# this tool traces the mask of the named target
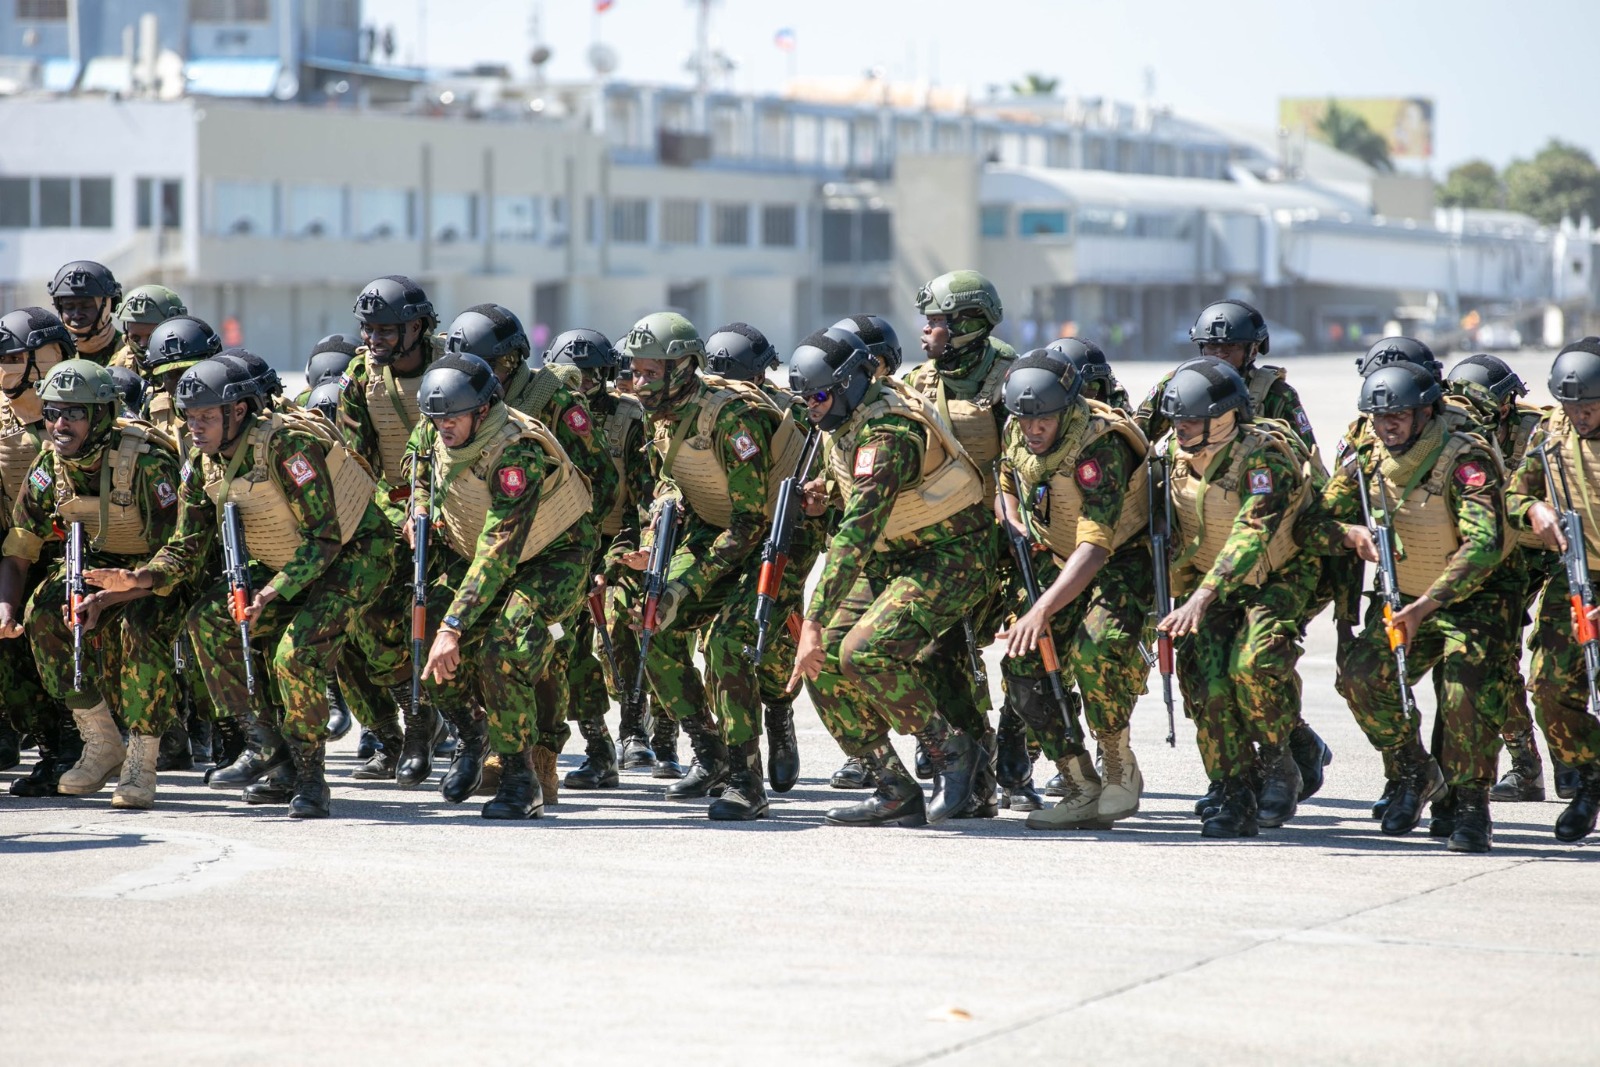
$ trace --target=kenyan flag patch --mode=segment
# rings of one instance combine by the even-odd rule
[[[47,490],[51,485],[53,480],[50,474],[41,468],[35,468],[29,476],[29,480],[38,490],[43,491]]]

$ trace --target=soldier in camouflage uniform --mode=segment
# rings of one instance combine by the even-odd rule
[[[489,743],[500,756],[501,771],[496,794],[481,810],[487,819],[527,819],[542,815],[545,801],[533,761],[535,747],[555,744],[551,725],[563,725],[562,709],[543,707],[553,689],[538,684],[553,667],[557,631],[569,629],[581,609],[598,540],[592,497],[587,482],[548,427],[499,400],[500,383],[488,364],[472,355],[451,353],[436,361],[424,376],[418,400],[425,421],[414,437],[410,459],[416,465],[418,488],[409,505],[438,517],[442,551],[431,558],[430,617],[441,620],[423,672],[438,705],[451,711],[467,703],[484,705]],[[481,762],[459,758],[446,776],[445,799],[460,803],[480,784]]]
[[[52,368],[73,355],[71,335],[59,318],[45,308],[31,307],[11,311],[0,318],[0,468],[0,530],[9,530],[15,505],[24,492],[26,475],[40,452],[44,431],[40,400],[35,387]],[[14,746],[17,733],[31,734],[38,748],[38,761],[29,774],[14,780],[9,788],[12,795],[37,797],[56,794],[58,779],[78,760],[83,743],[64,703],[46,693],[28,643],[21,641],[0,642],[0,708]],[[23,602],[41,573],[32,570],[27,587],[18,592],[18,603]]]
[[[1003,319],[1003,308],[996,287],[975,270],[956,270],[933,279],[919,290],[914,301],[926,320],[921,343],[928,360],[906,375],[905,386],[930,401],[983,475],[986,501],[993,501],[994,486],[993,464],[1000,454],[1006,413],[1001,400],[1002,381],[1016,354],[1012,348],[991,334]],[[975,664],[978,669],[942,672],[936,683],[942,689],[939,704],[954,725],[980,739],[987,756],[982,762],[970,807],[956,817],[993,817],[998,811],[993,763],[998,740],[986,717],[992,701],[982,673],[980,635],[990,635],[1000,629],[1005,607],[997,591],[1011,582],[1009,557],[999,551],[999,529],[990,529],[1001,570],[990,587],[994,594],[938,641],[938,655],[949,664]],[[1011,736],[1022,737],[1023,727],[1019,719],[1002,711],[1002,727]],[[1030,786],[1029,782],[1012,779],[1000,784],[1013,791]]]
[[[555,364],[532,352],[528,336],[516,315],[502,305],[482,304],[468,309],[455,318],[446,334],[447,352],[479,356],[495,371],[507,406],[535,418],[549,428],[590,484],[597,512],[608,515],[617,495],[618,472],[594,427],[593,418],[581,389],[581,373],[569,366]],[[535,770],[540,779],[546,803],[556,804],[559,783],[555,761],[571,732],[565,722],[571,702],[569,675],[577,650],[577,633],[570,628],[556,642],[553,664],[538,684],[549,690],[540,704],[558,718],[539,724],[541,737],[559,742],[554,749],[542,741],[533,752]],[[598,738],[586,737],[589,759],[610,757],[614,776],[615,750],[608,734]]]
[[[1522,467],[1529,444],[1549,410],[1520,400],[1529,391],[1519,376],[1499,357],[1479,353],[1457,363],[1446,376],[1445,389],[1470,383],[1486,391],[1496,403],[1495,441],[1510,473]],[[1508,690],[1512,703],[1502,730],[1502,741],[1512,761],[1510,766],[1490,791],[1490,801],[1543,801],[1545,797],[1542,762],[1534,736],[1534,726],[1527,698],[1527,686],[1519,655],[1506,658],[1502,665],[1508,673]],[[1559,565],[1559,560],[1541,545],[1534,545],[1532,532],[1524,532],[1505,564],[1522,568],[1526,577],[1521,604],[1510,604],[1513,613],[1507,624],[1517,633],[1516,647],[1522,646],[1521,634],[1533,621],[1530,613],[1547,578]]]
[[[295,398],[295,403],[302,407],[308,407],[311,394],[316,388],[329,382],[338,382],[355,358],[359,350],[359,338],[336,333],[322,338],[316,342],[308,358],[305,374],[305,388]]]
[[[876,379],[876,362],[856,335],[832,328],[806,337],[790,360],[790,388],[806,397],[811,421],[825,434],[828,476],[842,507],[838,528],[823,548],[827,560],[804,618],[791,687],[805,677],[822,721],[846,753],[864,759],[878,786],[865,802],[828,811],[827,821],[843,826],[941,822],[968,807],[980,767],[989,761],[978,737],[947,719],[939,677],[950,670],[938,651],[938,639],[989,597],[997,560],[994,518],[976,466],[939,415],[936,405],[891,378]],[[890,743],[890,730],[919,737],[935,772],[933,798],[927,801]],[[820,513],[827,502],[822,478],[807,485],[808,511]]]
[[[45,545],[81,527],[82,568],[141,566],[176,527],[180,463],[171,442],[144,424],[117,419],[117,391],[106,368],[85,359],[58,364],[38,389],[52,447],[43,451],[30,470],[5,541],[0,566],[0,637],[17,638],[25,629],[48,692],[66,703],[86,745],[77,764],[60,777],[59,790],[68,795],[92,795],[112,776],[120,778],[111,805],[117,808],[151,808],[155,801],[159,740],[173,714],[175,692],[171,647],[183,617],[165,602],[142,591],[121,594],[97,593],[84,599],[77,621],[82,624],[81,683],[75,682],[74,624],[65,617],[68,599],[65,562],[57,561],[29,601],[25,618],[20,605],[29,567],[40,562]],[[113,716],[114,708],[130,731],[126,749]]]
[[[109,365],[139,372],[147,355],[148,342],[155,327],[167,319],[188,314],[180,296],[168,287],[156,284],[137,286],[127,293],[116,313],[116,321],[125,341],[111,358]]]
[[[1178,679],[1212,788],[1197,806],[1204,836],[1217,839],[1256,835],[1260,826],[1278,827],[1294,816],[1304,779],[1288,745],[1299,707],[1300,679],[1297,670],[1305,616],[1320,573],[1315,561],[1295,549],[1294,525],[1312,496],[1309,466],[1280,423],[1251,419],[1248,386],[1230,364],[1209,356],[1187,361],[1170,376],[1160,402],[1162,420],[1173,429],[1154,449],[1165,467],[1175,526],[1170,588],[1183,602],[1156,627],[1174,638]]]
[[[1506,504],[1514,525],[1535,536],[1553,553],[1568,548],[1555,507],[1575,510],[1580,517],[1591,579],[1600,560],[1600,510],[1594,506],[1600,490],[1600,337],[1589,336],[1565,346],[1552,365],[1548,387],[1559,406],[1547,414],[1533,444],[1512,476]],[[1555,836],[1564,843],[1582,840],[1594,831],[1600,808],[1600,723],[1591,704],[1584,650],[1574,637],[1570,605],[1573,594],[1565,567],[1554,566],[1541,596],[1531,641],[1533,705],[1553,758],[1571,768],[1578,781],[1569,804],[1555,822]],[[1570,498],[1551,502],[1544,464],[1548,461],[1557,484],[1564,466]]]
[[[1094,343],[1074,338],[1060,338],[1047,343],[1045,350],[1061,356],[1072,364],[1082,381],[1081,395],[1085,398],[1116,408],[1131,416],[1135,412],[1130,397],[1115,375],[1102,349]]]
[[[376,503],[393,525],[400,523],[411,488],[403,462],[413,431],[419,420],[416,398],[422,375],[444,348],[435,311],[424,290],[407,277],[395,275],[376,279],[360,292],[353,309],[363,343],[341,378],[341,427],[346,439],[377,474]],[[394,780],[403,788],[417,787],[431,776],[433,752],[448,736],[446,722],[431,706],[410,707],[410,680],[383,687],[368,680],[364,653],[372,649],[409,649],[410,602],[406,585],[399,583],[383,591],[364,621],[363,649],[348,645],[338,665],[338,682],[355,715],[376,734],[381,748],[353,777],[369,780]],[[391,703],[404,715],[404,734],[387,706]]]
[[[238,507],[253,594],[246,611],[252,644],[260,646],[271,669],[258,676],[265,687],[275,689],[283,709],[281,729],[295,773],[288,811],[293,818],[320,818],[329,815],[329,792],[325,777],[326,679],[348,638],[394,572],[393,531],[373,500],[374,476],[317,416],[263,410],[257,383],[220,358],[212,358],[183,373],[176,397],[190,429],[192,448],[184,464],[177,532],[142,569],[98,571],[97,584],[112,592],[151,588],[160,596],[185,581],[200,580],[228,503]],[[216,706],[248,718],[251,708],[245,657],[255,652],[239,648],[240,630],[231,612],[229,582],[208,582],[188,618],[201,668]]]
[[[697,372],[705,348],[693,325],[676,313],[658,312],[634,324],[620,350],[633,360],[636,394],[644,408],[656,497],[672,494],[683,500],[683,523],[659,606],[659,626],[645,659],[656,712],[678,719],[695,750],[696,764],[665,792],[672,799],[700,798],[726,786],[707,809],[710,819],[742,821],[765,817],[769,807],[759,745],[762,703],[758,671],[742,651],[755,640],[754,611],[762,545],[779,483],[795,467],[803,436],[791,417],[755,386]],[[790,571],[779,603],[795,600],[804,577]],[[697,640],[703,643],[706,667],[703,684],[690,658]],[[623,558],[624,564],[639,570],[646,566],[648,544]],[[645,500],[646,486],[634,487],[634,499]]]
[[[1450,788],[1455,798],[1448,845],[1452,851],[1485,852],[1492,842],[1487,789],[1493,783],[1499,731],[1510,702],[1506,672],[1497,665],[1502,657],[1517,655],[1516,629],[1508,627],[1508,600],[1519,611],[1523,577],[1515,568],[1500,567],[1509,547],[1500,459],[1481,437],[1450,431],[1441,417],[1443,391],[1431,373],[1411,363],[1397,363],[1371,372],[1364,380],[1359,408],[1369,416],[1373,440],[1347,456],[1322,492],[1322,515],[1301,527],[1306,550],[1325,554],[1352,549],[1370,563],[1380,558],[1364,520],[1360,488],[1364,478],[1374,521],[1392,529],[1398,587],[1405,606],[1387,623],[1382,598],[1374,596],[1361,634],[1340,652],[1336,685],[1374,747],[1384,751],[1398,781],[1383,816],[1384,833],[1407,834],[1420,820],[1423,805]],[[1437,667],[1445,737],[1436,761],[1422,745],[1419,717],[1402,695],[1413,679],[1400,677],[1391,645],[1391,626],[1405,642],[1408,672],[1415,677]]]
[[[1025,535],[1040,599],[1031,606],[1022,580],[1008,591],[1015,618],[1006,634],[1005,688],[1008,706],[1027,726],[1063,777],[1065,797],[1052,809],[1031,813],[1026,824],[1033,829],[1103,828],[1138,811],[1144,782],[1129,741],[1129,719],[1150,671],[1139,644],[1152,594],[1152,563],[1149,549],[1147,444],[1127,413],[1081,396],[1082,379],[1071,362],[1040,348],[1015,362],[1005,378],[1004,401],[1010,413],[998,484],[1003,520]],[[1104,755],[1099,772],[1080,740],[1067,734],[1066,716],[1076,717],[1076,706],[1054,698],[1038,648],[1045,640],[1055,644],[1065,685],[1078,684],[1092,732]]]
[[[117,328],[116,312],[123,295],[122,286],[107,267],[95,261],[78,260],[66,263],[58,271],[48,288],[56,312],[70,333],[78,356],[91,360],[103,366],[108,365],[123,346],[123,337]]]

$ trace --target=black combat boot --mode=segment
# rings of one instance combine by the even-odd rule
[[[1287,745],[1274,746],[1263,744],[1258,747],[1262,767],[1262,777],[1257,799],[1257,822],[1260,827],[1278,828],[1294,816],[1303,784],[1300,768]]]
[[[871,770],[861,757],[849,757],[846,761],[832,776],[829,784],[834,789],[866,789],[875,788]]]
[[[251,805],[288,804],[294,797],[298,771],[292,760],[275,767],[262,778],[246,786],[241,794],[244,802]]]
[[[370,760],[382,747],[376,734],[365,726],[362,726],[359,736],[356,754],[358,759],[363,761]]]
[[[1473,853],[1485,853],[1490,850],[1492,842],[1492,821],[1490,816],[1488,790],[1486,786],[1458,786],[1453,788],[1455,812],[1455,824],[1447,846],[1450,851]]]
[[[918,736],[927,754],[934,773],[932,795],[927,805],[927,819],[930,825],[940,823],[964,808],[973,796],[980,763],[987,762],[987,753],[971,736],[953,727],[936,713]]]
[[[457,741],[456,726],[444,717],[440,715],[437,721],[434,737],[433,758],[437,760],[450,760],[456,751]]]
[[[1259,829],[1256,794],[1251,782],[1242,776],[1224,780],[1221,802],[1215,811],[1203,821],[1201,830],[1203,837],[1223,839],[1257,836]]]
[[[478,789],[482,781],[487,743],[487,718],[475,717],[464,712],[452,718],[458,732],[458,743],[450,768],[442,777],[441,795],[448,803],[461,804]]]
[[[928,753],[920,737],[917,741],[914,753],[914,767],[916,778],[924,781],[931,780],[934,776],[935,772]]]
[[[620,785],[615,746],[603,719],[580,719],[579,729],[586,742],[586,757],[580,767],[566,774],[563,784],[569,788],[584,790],[615,788]]]
[[[980,750],[973,779],[972,794],[967,803],[950,816],[959,819],[976,818],[995,818],[999,810],[995,764],[996,731],[989,728],[977,742]]]
[[[1374,802],[1371,808],[1371,816],[1375,821],[1383,818],[1389,804],[1398,790],[1400,774],[1393,750],[1383,748],[1380,752],[1386,784],[1378,800]]]
[[[196,765],[212,762],[215,733],[212,720],[208,715],[196,712],[190,720],[188,726],[188,734],[192,759]]]
[[[1018,787],[1004,789],[1000,802],[1000,807],[1017,812],[1032,812],[1043,808],[1043,801],[1031,778]]]
[[[346,736],[352,728],[354,720],[336,679],[330,675],[325,690],[325,694],[329,711],[327,727],[329,742],[336,742]]]
[[[182,721],[175,721],[160,737],[156,771],[193,770],[195,765],[188,732]]]
[[[29,774],[13,780],[9,788],[10,795],[22,797],[42,797],[59,795],[58,784],[61,776],[75,764],[82,752],[82,740],[70,718],[58,717],[53,710],[46,710],[34,737],[38,759]]]
[[[289,817],[299,819],[326,818],[330,815],[330,793],[325,776],[325,744],[321,741],[289,741],[287,745],[296,770],[294,792],[289,807]]]
[[[684,777],[665,789],[665,796],[670,799],[694,799],[720,795],[726,783],[730,770],[727,748],[718,734],[716,725],[709,711],[701,710],[696,717],[683,720],[682,725],[696,757]]]
[[[1546,799],[1542,763],[1532,731],[1528,730],[1504,740],[1506,750],[1511,758],[1511,765],[1505,774],[1490,790],[1490,800],[1502,802],[1541,802]]]
[[[1316,794],[1324,785],[1324,768],[1332,763],[1333,752],[1308,724],[1301,720],[1292,728],[1288,740],[1288,748],[1299,770],[1302,782],[1297,801],[1303,801]],[[1268,825],[1263,817],[1261,825]]]
[[[1457,804],[1457,795],[1454,789],[1447,786],[1443,792],[1430,803],[1428,832],[1430,837],[1441,838],[1449,838],[1454,832],[1456,826]]]
[[[9,722],[0,720],[0,771],[12,769],[20,764],[21,760],[20,736]]]
[[[651,768],[656,764],[656,756],[648,738],[643,701],[636,707],[630,699],[622,702],[617,756],[620,769],[629,770]]]
[[[1207,792],[1193,805],[1194,813],[1204,821],[1221,805],[1225,789],[1225,780],[1210,780]]]
[[[998,784],[1009,792],[1020,787],[1031,779],[1032,765],[1028,750],[1026,726],[1023,719],[1008,705],[1002,709],[995,738],[995,770]]]
[[[405,734],[395,775],[395,782],[402,788],[412,788],[424,783],[431,774],[434,749],[442,736],[447,734],[443,719],[432,707],[425,704],[415,708],[411,707],[409,682],[390,687],[389,693],[404,716]]]
[[[862,761],[877,784],[874,793],[863,802],[830,809],[825,816],[827,823],[845,826],[878,826],[892,823],[905,826],[920,826],[926,823],[926,808],[921,788],[909,773],[890,743],[885,739],[878,742],[862,757],[851,758]]]
[[[377,744],[376,749],[363,765],[352,772],[352,778],[360,780],[395,780],[404,741],[404,736],[397,717],[388,722],[381,722],[373,725],[371,732]]]
[[[658,713],[655,717],[651,735],[651,746],[654,753],[655,761],[652,778],[671,780],[682,779],[686,772],[679,761],[678,752],[679,724],[668,715]]]
[[[1059,797],[1065,797],[1068,790],[1066,779],[1059,773],[1047,780],[1044,791],[1046,796]],[[1197,814],[1200,812],[1197,807]]]
[[[502,772],[495,797],[483,805],[481,815],[485,820],[523,820],[537,818],[544,814],[544,801],[538,781],[533,771],[531,750],[525,749],[519,752],[498,754]]]
[[[1423,749],[1419,740],[1414,737],[1393,750],[1399,775],[1398,786],[1382,817],[1382,832],[1391,835],[1403,835],[1415,828],[1421,820],[1424,805],[1444,793],[1445,783],[1437,761]]]
[[[1552,756],[1554,784],[1558,799],[1574,799],[1581,784],[1581,778],[1576,769],[1563,763]]]
[[[216,771],[233,763],[248,748],[248,734],[232,716],[224,716],[212,722],[212,767],[206,770],[202,781],[208,784]]]
[[[1555,823],[1554,832],[1558,840],[1569,843],[1581,840],[1594,831],[1600,810],[1600,764],[1587,764],[1574,768],[1580,778],[1579,788]]]
[[[708,808],[708,817],[715,821],[751,821],[766,816],[770,805],[765,790],[759,736],[729,748],[728,756],[731,767],[724,791]]]
[[[291,758],[287,743],[278,730],[262,721],[242,724],[247,740],[246,747],[240,755],[228,765],[216,768],[207,778],[206,783],[211,789],[230,790],[240,789],[259,780],[275,769],[290,764]]]
[[[768,776],[773,792],[786,793],[796,784],[800,771],[799,756],[792,705],[785,702],[765,706],[765,723],[769,754],[768,759]]]

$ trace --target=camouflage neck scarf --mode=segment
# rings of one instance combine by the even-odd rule
[[[1231,410],[1210,419],[1204,443],[1192,450],[1184,448],[1174,432],[1173,439],[1179,455],[1187,461],[1191,470],[1202,477],[1208,472],[1215,457],[1238,436],[1238,417],[1236,411]]]
[[[73,340],[80,354],[88,355],[100,352],[109,345],[116,333],[116,325],[111,312],[109,299],[103,299],[102,313],[96,327],[90,333],[80,336],[73,332]]]
[[[1374,435],[1379,451],[1379,472],[1392,485],[1409,488],[1423,467],[1431,467],[1443,446],[1445,431],[1443,420],[1433,416],[1419,436],[1401,451],[1393,451]]]
[[[976,336],[972,334],[952,338],[951,346],[946,358],[935,361],[948,394],[956,399],[969,400],[977,396],[997,357],[996,351],[988,342],[987,323],[975,341],[957,347],[954,342]]]
[[[1076,459],[1081,449],[1083,438],[1089,426],[1090,413],[1086,404],[1080,401],[1058,415],[1058,434],[1054,443],[1044,455],[1035,455],[1028,450],[1024,441],[1019,452],[1012,457],[1012,466],[1028,486],[1035,487],[1044,484],[1063,466]]]
[[[508,409],[504,403],[494,403],[477,427],[471,439],[463,445],[452,448],[445,445],[435,429],[434,452],[434,464],[444,468],[442,474],[438,476],[438,486],[440,491],[447,489],[457,476],[477,462],[489,444],[497,439],[501,431],[509,422]]]

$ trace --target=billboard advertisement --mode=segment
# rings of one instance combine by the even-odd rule
[[[1293,134],[1319,140],[1327,140],[1320,134],[1319,125],[1331,102],[1362,117],[1386,141],[1391,159],[1428,160],[1433,154],[1434,105],[1432,99],[1420,97],[1320,97],[1316,98],[1280,98],[1279,125]]]

